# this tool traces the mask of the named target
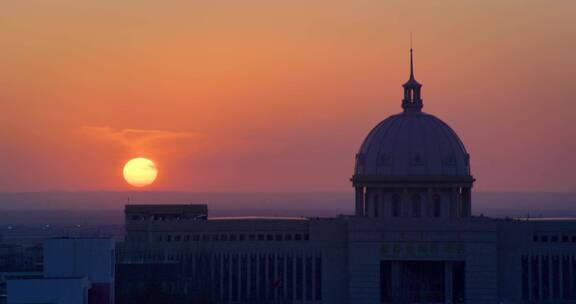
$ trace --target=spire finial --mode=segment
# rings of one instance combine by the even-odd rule
[[[405,111],[415,112],[414,111],[420,112],[423,106],[421,96],[421,89],[422,85],[416,81],[414,75],[413,52],[413,36],[411,31],[410,33],[410,76],[408,81],[403,84],[404,90],[404,98],[402,102],[402,106]]]
[[[411,31],[410,34],[410,78],[413,79],[414,79],[413,61],[413,36]]]

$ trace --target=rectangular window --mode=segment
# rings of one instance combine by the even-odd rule
[[[570,278],[571,280],[569,273],[569,258],[567,257],[562,257],[562,266],[561,268],[563,280],[562,283],[563,293],[562,295],[563,299],[568,299],[571,297]]]
[[[214,290],[215,294],[215,298],[218,302],[221,298],[220,296],[221,294],[221,290],[222,288],[221,283],[221,279],[222,263],[221,256],[220,254],[216,254],[214,260],[215,258],[214,265],[214,282],[213,282],[215,286]]]
[[[244,303],[248,298],[248,257],[244,256],[240,259],[240,298]]]
[[[553,256],[552,258],[551,256],[552,262],[552,282],[553,298],[557,300],[560,296],[560,280],[559,257],[557,256]]]
[[[222,286],[223,290],[222,295],[223,293],[223,297],[222,297],[225,302],[229,301],[230,295],[230,263],[228,255],[224,255],[223,260],[223,282]]]
[[[293,300],[293,295],[294,287],[293,289],[294,268],[293,256],[288,256],[286,265],[287,269],[286,278],[286,291],[287,295],[286,298],[289,302]]]
[[[312,273],[313,275],[312,268],[312,258],[308,256],[305,259],[305,272],[306,292],[306,300],[312,301],[313,297],[313,287],[312,282],[313,284]]]
[[[314,277],[315,283],[315,300],[317,301],[321,301],[322,299],[322,258],[318,256],[318,257],[315,258],[315,279]]]
[[[540,269],[539,265],[539,261],[537,257],[532,257],[531,260],[531,282],[532,300],[538,300],[540,299],[539,286],[539,278],[540,274],[539,269]]]
[[[257,294],[257,258],[255,254],[250,255],[250,300],[254,300],[258,299]]]
[[[549,285],[548,283],[550,279],[549,268],[549,261],[548,256],[543,256],[542,259],[541,267],[542,279],[543,284],[542,285],[542,300],[546,300],[550,298],[550,294]]]
[[[400,217],[401,215],[401,206],[399,201],[394,200],[392,203],[392,216],[395,217]]]
[[[285,283],[284,257],[282,256],[277,256],[277,263],[276,267],[277,271],[275,280],[274,285],[274,287],[277,291],[277,299],[279,300],[283,300],[285,299],[284,295]]]
[[[268,260],[268,282],[267,286],[268,292],[268,299],[273,301],[275,298],[275,291],[274,284],[276,277],[276,273],[274,265],[275,259],[274,260],[274,255],[269,255]]]
[[[261,255],[259,258],[259,273],[258,277],[259,283],[259,301],[264,302],[266,299],[266,293],[267,289],[266,282],[266,259],[265,255]]]
[[[297,256],[299,257],[296,257],[296,300],[300,302],[303,298],[303,282],[304,278],[303,271],[303,260],[301,256]]]
[[[239,295],[238,282],[239,284],[239,260],[238,255],[233,255],[231,259],[232,261],[231,265],[232,269],[231,273],[232,295],[232,301],[238,301]]]

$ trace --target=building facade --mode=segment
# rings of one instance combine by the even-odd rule
[[[21,272],[5,273],[1,275],[6,281],[6,304],[21,304],[44,303],[65,304],[70,303],[81,304],[113,304],[115,299],[114,291],[115,281],[115,241],[109,237],[81,237],[69,238],[53,238],[45,240],[43,246],[43,270],[39,272]]]
[[[198,303],[327,303],[331,304],[426,303],[576,303],[576,221],[569,219],[495,219],[472,215],[472,189],[474,181],[470,167],[470,156],[456,133],[444,122],[432,115],[423,112],[422,85],[415,80],[411,50],[409,79],[403,86],[402,112],[385,119],[370,132],[359,149],[352,181],[355,192],[355,215],[330,218],[266,218],[258,217],[210,218],[205,205],[126,205],[126,239],[118,255],[118,269],[124,269],[126,280],[118,279],[117,292],[129,294],[141,286],[153,286],[159,293]],[[137,275],[156,269],[158,276]]]

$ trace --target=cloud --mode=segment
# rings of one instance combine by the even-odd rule
[[[174,152],[182,150],[188,151],[191,149],[197,150],[206,138],[205,134],[197,132],[188,132],[172,131],[153,129],[115,129],[110,127],[94,126],[85,126],[81,128],[83,133],[93,138],[118,144],[130,150],[134,153],[148,153],[152,151],[156,153],[165,152]]]

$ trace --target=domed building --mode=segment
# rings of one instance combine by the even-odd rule
[[[478,304],[513,303],[576,303],[576,219],[528,219],[490,218],[472,214],[472,188],[474,181],[470,166],[470,156],[456,132],[440,119],[423,111],[422,86],[414,77],[412,49],[410,55],[410,77],[403,87],[402,112],[386,118],[369,132],[356,155],[354,174],[351,179],[355,192],[355,214],[327,218],[309,217],[209,217],[207,205],[127,205],[125,210],[126,238],[120,249],[116,293],[134,300],[142,285],[162,286],[174,296],[192,303],[295,303],[304,304],[461,303]],[[153,269],[166,269],[157,281],[145,282]]]
[[[424,217],[447,218],[468,217],[471,213],[471,197],[470,192],[474,180],[470,172],[470,157],[458,135],[443,121],[432,115],[422,112],[423,104],[421,92],[422,85],[414,78],[413,53],[411,48],[410,53],[410,77],[403,86],[404,92],[402,103],[402,112],[385,119],[372,129],[362,144],[356,156],[355,172],[352,181],[356,191],[356,200],[355,211],[356,215],[380,218],[395,217]]]

